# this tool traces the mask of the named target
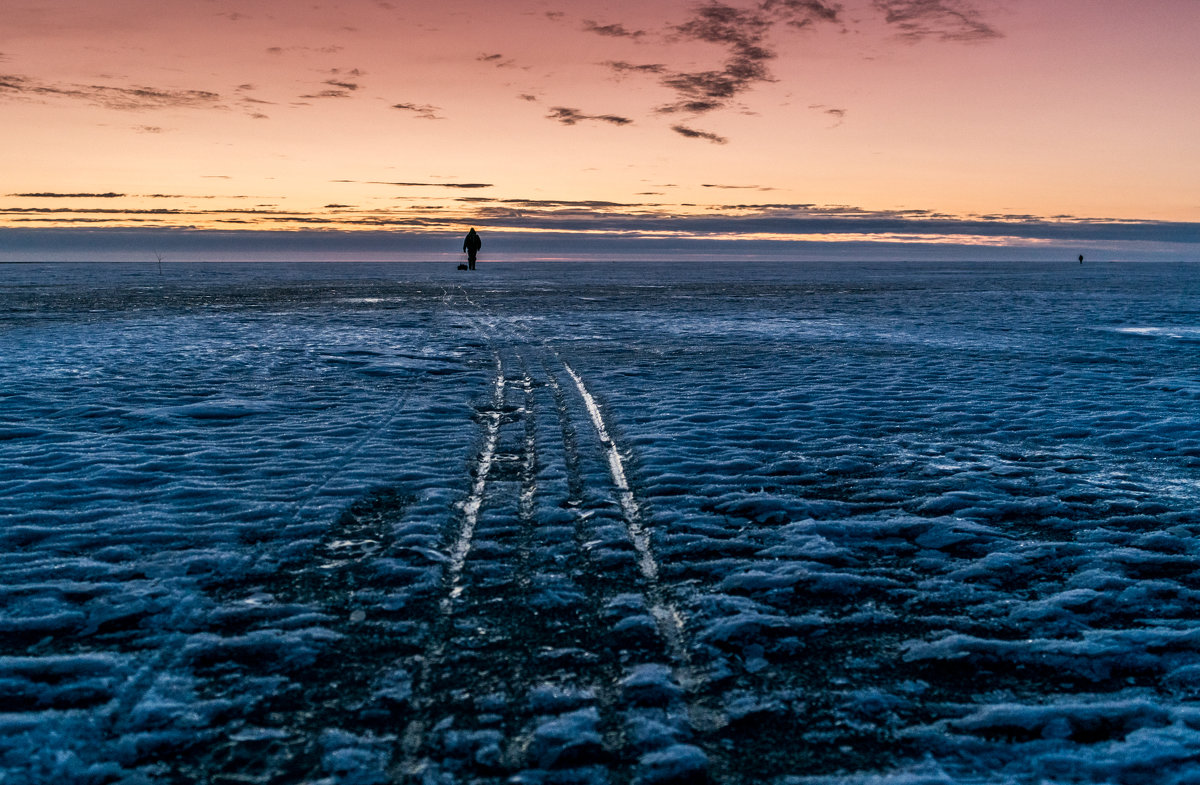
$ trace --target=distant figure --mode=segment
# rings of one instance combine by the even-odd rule
[[[468,269],[472,270],[476,270],[476,260],[478,251],[481,247],[482,243],[480,237],[472,227],[465,238],[462,250],[468,254]]]
[[[1079,264],[1083,265],[1084,257],[1081,253],[1078,258]]]

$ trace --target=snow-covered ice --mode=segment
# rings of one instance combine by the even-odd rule
[[[843,264],[485,264],[472,274],[424,264],[231,265],[0,265],[0,782],[5,783],[803,783],[1200,783],[1200,267],[1184,264]]]

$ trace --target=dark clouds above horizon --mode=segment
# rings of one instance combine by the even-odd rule
[[[1011,251],[1051,248],[1104,248],[1113,255],[1148,247],[1173,247],[1178,258],[1200,258],[1200,223],[1121,220],[1090,220],[1071,216],[987,215],[962,218],[925,210],[873,211],[850,207],[787,203],[725,203],[705,205],[700,213],[662,202],[620,202],[600,200],[529,199],[471,196],[456,197],[457,209],[439,205],[417,205],[362,211],[348,204],[330,203],[320,212],[304,213],[263,206],[237,209],[208,209],[196,207],[124,208],[110,206],[118,194],[33,194],[29,198],[98,199],[107,206],[35,207],[0,207],[0,214],[15,225],[110,225],[106,237],[130,241],[160,233],[167,237],[205,233],[161,223],[163,219],[222,224],[272,224],[285,232],[251,233],[283,238],[306,226],[324,226],[322,247],[358,248],[357,235],[387,228],[401,250],[409,243],[421,248],[436,247],[435,239],[458,233],[463,225],[473,225],[512,248],[547,247],[546,235],[554,235],[580,253],[620,253],[623,249],[685,247],[702,240],[710,251],[736,255],[754,247],[779,249],[791,242],[812,250],[828,245],[951,246],[975,250],[1009,244]],[[52,247],[68,245],[74,235],[83,249],[100,230],[40,229],[0,230],[10,250],[27,255],[36,251],[41,237]],[[760,190],[758,186],[707,184],[710,189]]]
[[[487,261],[517,261],[535,259],[700,259],[736,261],[761,259],[866,261],[921,260],[973,261],[1040,260],[1074,264],[1076,255],[1083,252],[1090,263],[1106,260],[1200,262],[1200,244],[1175,239],[1170,232],[1123,236],[1117,241],[1085,232],[1032,242],[981,244],[925,238],[879,238],[868,241],[848,236],[832,237],[818,241],[781,238],[732,241],[704,236],[595,236],[582,243],[575,232],[546,231],[531,235],[501,233],[480,224],[489,252]],[[72,229],[0,228],[0,263],[64,261],[154,262],[156,252],[170,261],[217,261],[432,260],[457,261],[462,231],[397,232],[380,226],[374,230],[347,232],[293,228],[283,231],[264,231],[251,228],[197,231],[182,229],[110,228],[82,223]]]

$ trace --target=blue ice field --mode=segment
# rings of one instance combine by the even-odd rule
[[[933,264],[487,263],[471,274],[443,264],[61,264],[0,266],[0,784],[393,783],[653,784],[1200,783],[1200,265],[1144,263]]]

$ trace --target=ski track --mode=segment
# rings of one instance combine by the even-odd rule
[[[600,409],[583,380],[569,364],[563,363],[565,370],[571,378],[584,402],[590,419],[605,450],[614,486],[617,490],[626,521],[630,540],[637,551],[639,567],[647,582],[652,603],[650,608],[670,646],[673,658],[681,666],[686,667],[690,659],[684,639],[684,620],[676,606],[666,598],[659,580],[659,566],[651,548],[650,537],[642,523],[640,506],[628,482],[620,452],[610,436]],[[691,678],[684,680],[690,684]]]
[[[450,613],[452,601],[462,593],[462,571],[473,541],[489,473],[495,457],[505,390],[505,377],[501,361],[497,355],[492,409],[486,412],[487,422],[483,446],[474,471],[474,481],[470,495],[464,504],[462,524],[450,554],[451,559],[448,572],[449,592],[442,602],[442,613]]]
[[[578,508],[585,503],[587,488],[583,477],[574,424],[571,420],[564,390],[543,356],[540,362],[552,397],[553,409],[559,426],[563,463],[566,474],[566,506],[575,511],[572,529],[573,536],[571,558],[579,567],[588,564],[590,535],[587,524],[590,517]],[[619,662],[608,661],[602,668],[603,679],[596,684],[597,706],[601,718],[605,749],[618,753],[624,744],[619,715],[619,698],[617,685],[624,671]],[[598,628],[602,626],[605,597],[603,576],[596,576],[596,580],[583,580],[582,584],[588,600],[588,623]],[[622,780],[623,771],[613,772]]]
[[[515,335],[521,327],[491,316],[464,297],[475,311],[473,320],[496,351],[492,407],[486,413],[481,447],[457,537],[451,547],[436,621],[420,665],[413,704],[417,714],[401,736],[401,764],[392,770],[395,777],[414,782],[471,773],[485,783],[502,770],[509,776],[549,776],[539,768],[549,766],[574,782],[654,782],[673,766],[696,781],[709,780],[705,754],[692,744],[694,718],[701,715],[691,701],[691,676],[682,616],[666,596],[637,501],[601,410],[580,374],[539,341]],[[493,723],[481,725],[453,688],[464,686],[455,674],[466,676],[462,654],[476,651],[489,639],[492,659],[477,673],[487,683],[503,683],[506,706],[498,716],[504,741],[498,745]],[[615,645],[600,630],[621,620],[635,623],[640,612],[661,640],[661,655],[654,653],[653,637]],[[608,536],[604,498],[612,499],[632,554],[628,573],[613,569],[621,560],[612,543],[597,547]],[[537,387],[549,391],[548,408],[558,421],[557,446],[547,445],[552,466],[542,466]],[[574,611],[543,616],[522,606],[544,599],[536,593],[539,582],[568,598],[579,591]],[[573,408],[583,417],[579,424],[591,430],[592,458],[606,469],[602,486],[582,463]],[[555,662],[556,641],[582,643],[577,667]],[[568,404],[564,388],[546,364],[552,356],[573,382],[580,404]],[[564,524],[540,520],[548,503],[571,512],[567,541],[558,534]],[[484,739],[474,749],[474,761],[444,755],[464,738]],[[489,601],[497,572],[512,574],[511,589]],[[545,381],[539,383],[529,371],[527,353],[539,352]],[[517,522],[514,533],[494,528],[509,508]],[[645,599],[643,611],[624,609],[630,589]],[[653,726],[665,741],[638,740]],[[538,484],[539,471],[550,471],[551,489]],[[506,400],[509,392],[522,396],[519,405]],[[475,725],[478,731],[450,730]],[[509,541],[511,556],[501,555]],[[553,503],[554,486],[562,496]],[[505,436],[510,423],[517,431]],[[487,551],[475,556],[476,545]]]
[[[685,769],[686,775],[696,782],[719,781],[707,765],[708,755],[702,753],[697,764],[694,731],[706,727],[705,713],[694,699],[693,688],[696,684],[685,640],[683,617],[668,599],[658,580],[657,562],[650,547],[648,534],[641,525],[641,507],[627,480],[623,461],[595,400],[577,372],[551,350],[549,354],[562,366],[575,385],[587,418],[586,424],[591,425],[601,448],[613,488],[618,494],[626,535],[636,554],[637,571],[642,579],[638,591],[645,599],[646,609],[665,645],[670,676],[659,683],[661,687],[682,697],[684,712],[672,706],[679,698],[671,699],[664,713],[645,716],[645,711],[626,709],[625,727],[615,744],[618,748],[630,737],[637,737],[637,724],[649,720],[671,728],[676,743],[669,752],[692,757]],[[574,427],[571,421],[565,392],[554,374],[547,369],[547,377],[555,396],[563,431],[565,460],[579,472],[580,457],[573,443]],[[636,684],[659,657],[651,657],[641,664],[616,664],[607,693],[606,709],[616,714],[622,707],[613,684]],[[618,599],[620,595],[601,565],[596,565],[597,579],[595,588],[598,607]],[[585,562],[590,559],[587,524],[594,516],[580,514],[577,524],[578,540],[577,558]],[[580,482],[572,496],[580,502],[588,490]],[[653,781],[654,774],[643,769],[637,781]]]
[[[525,339],[534,341],[546,347],[561,365],[573,382],[584,404],[590,422],[595,430],[605,453],[613,486],[616,490],[624,516],[629,538],[637,553],[638,566],[648,585],[647,598],[651,602],[650,609],[667,641],[682,684],[689,689],[696,685],[696,677],[691,668],[691,660],[685,640],[686,621],[676,605],[667,598],[659,579],[660,566],[653,552],[649,534],[643,524],[641,507],[628,481],[623,459],[609,432],[603,413],[581,376],[547,343],[530,335],[527,327],[509,319],[507,326],[511,329],[525,333]]]
[[[490,472],[495,460],[506,387],[504,368],[498,352],[494,359],[495,374],[491,404],[480,412],[486,419],[482,444],[471,472],[473,479],[468,497],[462,504],[462,515],[457,533],[449,550],[449,561],[443,577],[446,589],[438,604],[439,617],[434,622],[434,634],[420,664],[413,705],[422,714],[427,714],[433,707],[433,700],[429,695],[432,671],[444,657],[450,643],[448,630],[456,602],[464,592],[463,571],[473,544]],[[401,775],[418,775],[425,767],[419,756],[425,743],[428,722],[419,716],[410,722],[402,734],[403,762],[400,767]]]
[[[515,320],[505,320],[508,330],[523,334],[524,341],[539,346],[553,357],[571,379],[585,408],[588,421],[594,430],[607,463],[612,486],[616,493],[622,512],[628,539],[635,549],[638,569],[644,581],[642,593],[646,600],[647,609],[664,641],[669,655],[672,680],[680,687],[686,705],[687,719],[678,730],[681,737],[690,741],[694,730],[713,730],[716,719],[694,698],[701,681],[692,664],[686,637],[685,617],[670,599],[660,580],[660,568],[642,518],[642,507],[629,482],[620,449],[613,439],[602,411],[581,375],[546,341]],[[690,776],[698,779],[713,780],[716,774],[705,766],[705,771],[691,770]],[[561,393],[559,382],[548,371],[548,378],[556,390]],[[636,679],[636,675],[625,669],[624,680]],[[681,745],[688,748],[686,755],[698,749],[687,745]]]
[[[522,387],[525,397],[525,406],[522,412],[526,414],[526,434],[525,453],[526,459],[523,478],[524,482],[521,493],[520,511],[523,519],[532,520],[534,513],[534,502],[537,489],[535,474],[537,462],[536,435],[534,420],[532,416],[534,394],[533,387],[534,381],[526,369],[522,379]]]

